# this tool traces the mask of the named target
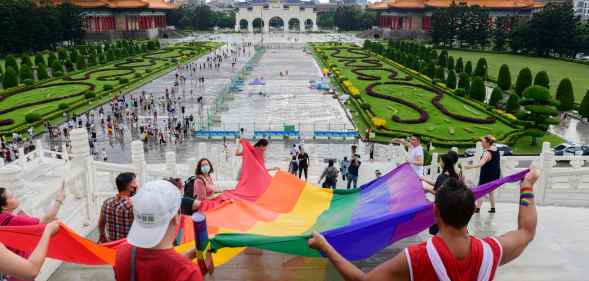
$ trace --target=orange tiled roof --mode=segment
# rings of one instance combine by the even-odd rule
[[[175,5],[164,1],[165,0],[71,0],[72,4],[82,8],[110,8],[114,9],[123,8],[138,8],[161,9],[174,9],[177,7]],[[60,4],[61,0],[54,0],[54,4]]]
[[[469,6],[478,5],[482,7],[491,8],[540,8],[545,5],[534,0],[385,0],[385,1],[369,4],[369,9],[381,10],[386,9],[422,9],[426,7],[441,8],[449,7],[453,2],[457,4],[460,3],[465,3]]]

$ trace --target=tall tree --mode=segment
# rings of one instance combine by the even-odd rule
[[[526,67],[519,72],[516,82],[515,89],[516,94],[520,95],[521,96],[525,89],[531,85],[532,83],[532,74],[530,69]]]
[[[447,77],[446,82],[447,87],[451,89],[455,89],[457,85],[457,79],[456,74],[454,70],[449,70]]]
[[[468,74],[469,75],[473,74],[472,73],[472,65],[471,61],[467,61],[465,65],[464,72]]]
[[[503,92],[500,87],[495,87],[492,92],[489,101],[489,105],[497,107],[498,104],[502,101],[503,97]]]
[[[480,77],[483,81],[487,79],[487,62],[485,58],[480,58],[477,63],[475,70],[474,75]]]
[[[470,97],[474,99],[479,101],[484,102],[485,98],[486,91],[485,87],[484,82],[479,76],[473,76],[472,80],[468,94]]]
[[[509,36],[509,34],[512,28],[512,17],[506,16],[501,16],[496,18],[495,27],[492,33],[493,35],[494,49],[501,51],[505,49]]]
[[[506,112],[514,114],[515,113],[519,112],[520,108],[519,98],[518,95],[512,94],[513,95],[509,95],[509,97],[506,103],[506,109],[505,107]]]
[[[574,42],[579,18],[574,16],[574,10],[570,1],[556,4],[549,3],[539,13],[535,13],[530,21],[528,35],[529,49],[533,50],[536,54],[543,56],[547,56],[553,53],[570,56],[575,55],[571,52],[574,47]]]
[[[431,24],[429,32],[432,39],[435,45],[450,46],[452,41],[453,35],[453,30],[452,21],[449,14],[447,9],[442,9],[435,11],[432,15],[431,20]]]
[[[585,118],[589,119],[589,91],[588,89],[580,105],[579,110],[579,114]]]
[[[565,78],[560,81],[560,82],[557,89],[556,95],[556,99],[560,102],[559,109],[559,110],[564,111],[568,111],[573,109],[574,107],[574,96],[572,84],[570,80],[571,79]]]
[[[498,85],[501,89],[506,91],[510,89],[511,87],[511,76],[509,68],[506,64],[503,64],[500,68],[498,76]]]
[[[462,73],[464,70],[464,66],[462,57],[458,58],[458,59],[456,63],[455,68],[455,69],[457,73]]]

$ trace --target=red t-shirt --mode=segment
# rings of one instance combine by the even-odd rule
[[[37,218],[28,216],[22,213],[17,215],[11,213],[3,212],[0,215],[0,225],[9,226],[23,226],[36,225],[40,224],[40,220]],[[26,259],[30,256],[31,253],[10,248],[9,249],[16,254]],[[7,280],[12,281],[19,281],[21,280],[11,277]]]
[[[469,256],[461,260],[454,257],[447,246],[441,238],[434,236],[432,241],[443,263],[448,275],[451,280],[462,281],[476,281],[480,269],[483,256],[483,247],[481,241],[476,238],[471,236],[471,251]],[[412,280],[429,281],[439,281],[434,269],[432,263],[429,258],[426,248],[426,242],[408,247],[405,253],[408,257]],[[495,238],[489,237],[480,240],[487,242],[492,250],[493,260],[492,270],[489,280],[493,280],[501,258],[502,252],[501,246]]]
[[[164,280],[171,281],[202,281],[203,279],[198,265],[194,264],[187,258],[177,253],[172,249],[151,249],[137,248],[136,255],[136,281],[160,281]],[[115,277],[116,281],[130,281],[131,259],[131,245],[126,244],[119,247],[116,256],[116,262],[114,267]]]

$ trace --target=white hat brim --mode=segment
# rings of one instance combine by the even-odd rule
[[[153,248],[161,242],[165,235],[167,231],[169,224],[169,219],[167,223],[156,226],[152,226],[146,227],[138,223],[133,223],[127,237],[127,242],[132,245],[136,247],[143,248]]]

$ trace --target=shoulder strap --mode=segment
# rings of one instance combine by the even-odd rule
[[[136,247],[132,246],[131,251],[131,262],[130,277],[130,281],[136,281]]]
[[[483,240],[481,239],[475,239],[481,242],[483,250],[483,256],[477,279],[477,281],[490,281],[490,277],[492,272],[493,266],[493,253],[489,244]]]
[[[439,281],[451,281],[451,280],[448,275],[445,267],[433,243],[432,238],[429,238],[426,243],[426,251],[437,277]]]

